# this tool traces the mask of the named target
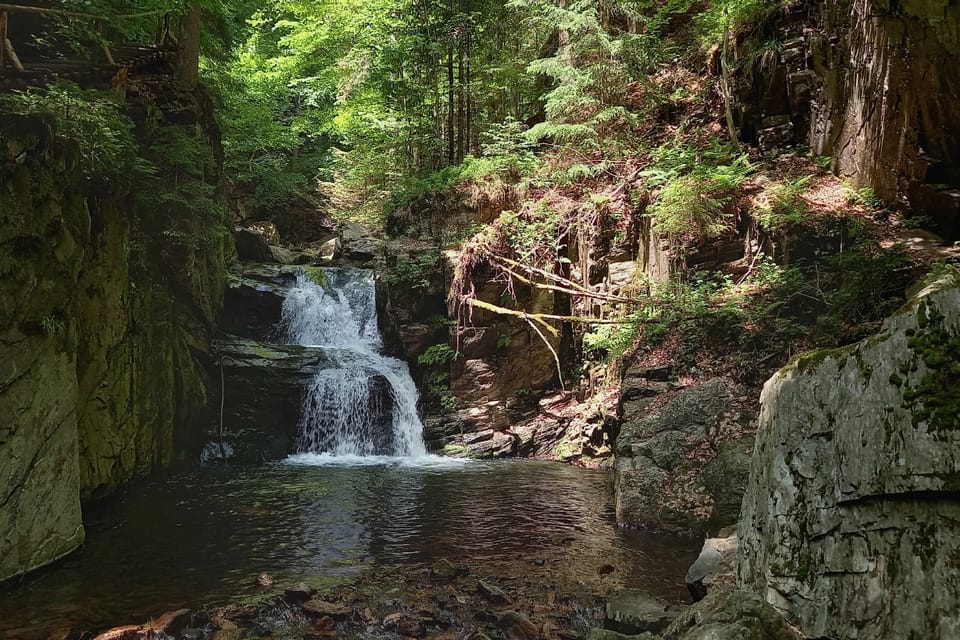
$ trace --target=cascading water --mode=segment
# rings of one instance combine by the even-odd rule
[[[423,427],[416,410],[418,393],[405,362],[380,354],[382,343],[377,324],[375,289],[372,271],[324,268],[325,283],[320,284],[304,272],[299,275],[295,286],[288,294],[283,304],[282,326],[289,344],[323,347],[331,362],[329,367],[318,371],[306,392],[298,433],[298,453],[323,453],[346,457],[394,456],[405,457],[421,457],[426,455],[422,434]]]

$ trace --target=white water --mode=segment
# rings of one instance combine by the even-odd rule
[[[307,391],[298,430],[297,456],[291,457],[290,463],[310,464],[330,464],[333,460],[352,465],[362,458],[376,463],[386,457],[420,458],[427,456],[422,436],[423,427],[417,412],[418,393],[405,362],[380,354],[382,343],[377,324],[375,289],[372,271],[325,269],[327,286],[321,286],[302,273],[283,304],[282,326],[289,344],[324,347],[332,364],[317,372]]]

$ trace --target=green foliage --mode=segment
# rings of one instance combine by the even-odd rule
[[[449,364],[456,356],[456,352],[446,343],[441,343],[430,347],[422,354],[418,358],[418,363],[422,365],[432,366]]]
[[[854,205],[860,205],[875,209],[884,209],[885,203],[875,192],[871,187],[864,187],[859,189],[855,189],[851,187],[847,187],[846,199],[849,204]]]
[[[753,170],[746,155],[734,156],[715,141],[709,149],[699,149],[694,147],[669,145],[660,148],[654,155],[652,166],[639,174],[653,187],[662,186],[660,193],[649,209],[649,214],[656,219],[659,232],[675,238],[691,235],[700,239],[718,235],[728,228],[730,221],[727,208],[737,189]]]
[[[148,166],[138,160],[138,149],[133,133],[134,125],[115,96],[109,93],[82,89],[72,82],[59,81],[48,86],[0,94],[0,110],[9,113],[40,116],[49,123],[56,138],[75,147],[80,155],[82,173],[88,181],[129,180],[134,174],[149,170]]]
[[[425,289],[430,287],[440,257],[437,253],[427,252],[408,258],[401,259],[385,273],[385,280],[390,286],[413,289]]]
[[[764,202],[759,206],[755,212],[757,219],[763,227],[769,230],[782,231],[788,226],[802,223],[809,210],[807,203],[802,196],[807,188],[812,176],[805,176],[800,178],[789,180],[768,189]]]

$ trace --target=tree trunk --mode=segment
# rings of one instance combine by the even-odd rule
[[[455,137],[456,116],[455,111],[454,57],[454,46],[453,42],[454,34],[450,32],[449,37],[447,56],[447,74],[448,90],[447,119],[448,123],[447,130],[447,160],[450,165],[455,163],[456,144]]]
[[[178,52],[176,66],[176,78],[185,88],[193,89],[199,83],[199,61],[201,30],[201,17],[202,13],[199,0],[191,0],[186,13],[180,18],[180,33],[178,45]]]

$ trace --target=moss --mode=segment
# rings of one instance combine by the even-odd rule
[[[960,336],[950,334],[944,322],[944,317],[936,307],[924,301],[918,306],[917,318],[920,329],[908,341],[908,345],[925,365],[927,369],[919,383],[904,391],[905,407],[912,411],[914,427],[924,422],[931,431],[960,430]]]
[[[304,266],[302,269],[304,274],[315,284],[321,287],[326,287],[328,284],[327,273],[321,267]]]
[[[471,457],[471,452],[469,448],[464,445],[458,444],[448,444],[443,447],[442,453],[444,456],[453,457]]]
[[[838,360],[841,360],[850,355],[857,349],[857,345],[850,345],[839,348],[823,349],[808,352],[797,356],[788,367],[792,365],[799,374],[806,374],[816,370],[827,359],[832,357]]]

